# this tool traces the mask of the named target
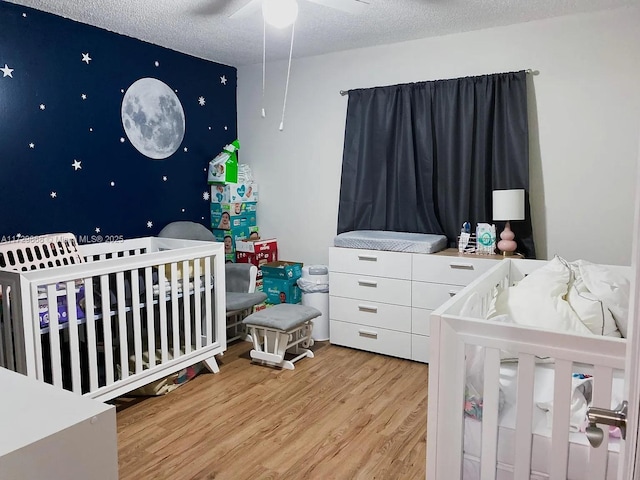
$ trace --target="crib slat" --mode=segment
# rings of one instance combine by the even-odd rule
[[[60,348],[60,336],[58,316],[57,305],[57,294],[55,284],[47,286],[46,291],[48,315],[49,319],[49,336],[50,354],[52,377],[52,384],[57,387],[62,388],[62,374]]]
[[[213,340],[212,335],[213,323],[212,300],[211,265],[211,257],[206,257],[205,260],[204,270],[205,296],[205,321],[204,325],[206,338],[206,345],[211,345]]]
[[[493,348],[485,348],[484,371],[484,383],[482,427],[481,468],[481,478],[484,480],[495,480],[496,476],[498,427],[500,366],[500,350]]]
[[[103,327],[103,344],[105,360],[105,366],[106,384],[111,385],[114,381],[113,354],[113,348],[111,322],[110,307],[110,299],[109,280],[108,275],[100,275],[100,282],[101,307]]]
[[[155,318],[154,314],[155,308],[153,302],[153,282],[152,267],[145,267],[145,299],[146,309],[147,331],[147,347],[149,368],[153,368],[156,364],[155,327]]]
[[[553,412],[552,419],[552,430],[550,468],[550,480],[566,480],[567,477],[570,415],[571,397],[571,383],[573,363],[570,361],[556,359],[555,365],[554,382]]]
[[[615,408],[617,405],[611,405],[611,398],[613,371],[611,368],[597,366],[594,368],[592,405],[604,408]],[[604,432],[604,437],[601,445],[597,448],[589,448],[589,465],[588,470],[590,479],[596,480],[606,477],[607,468],[609,435],[608,428],[606,425],[600,425]]]
[[[93,277],[84,278],[85,298],[85,311],[88,349],[88,357],[89,385],[90,391],[94,391],[98,388],[99,382],[99,376],[97,366],[98,365],[97,356],[96,324],[93,285]]]
[[[126,309],[126,301],[124,279],[124,271],[120,271],[116,273],[116,292],[117,304],[118,326],[118,342],[120,354],[120,379],[127,379],[129,375],[128,344]]]
[[[445,364],[451,367],[450,375],[447,375],[446,379],[441,377],[441,382],[447,382],[449,388],[439,387],[441,396],[438,401],[439,405],[448,428],[440,430],[436,441],[459,453],[460,461],[447,466],[447,475],[452,479],[462,478],[462,463],[464,420],[464,411],[463,406],[465,386],[465,347],[457,333],[451,326],[443,322],[441,326],[441,359],[441,364]]]
[[[160,322],[161,363],[165,363],[169,360],[168,353],[168,335],[167,322],[166,299],[166,284],[164,272],[164,267],[161,265],[158,269],[158,276],[159,298],[158,306]]]
[[[191,265],[195,262],[186,260],[182,262],[183,274],[182,286],[183,290],[183,313],[182,317],[183,321],[184,345],[184,353],[188,354],[192,351],[191,332],[190,298],[191,298],[189,285],[190,281],[190,263]]]
[[[33,290],[31,293],[31,309],[32,319],[25,318],[15,319],[22,323],[19,326],[24,329],[22,322],[28,321],[32,321],[32,329],[34,334],[35,356],[36,378],[44,382],[44,369],[43,360],[44,362],[42,343],[42,336],[40,324],[37,311],[39,313],[38,288],[37,284],[32,286]]]
[[[177,262],[171,262],[171,306],[172,312],[171,316],[172,332],[173,359],[177,358],[182,355],[180,351],[179,310],[179,285],[177,265]],[[183,272],[183,277],[182,281],[183,285],[183,295],[185,290],[184,285],[185,281],[184,278],[185,272]],[[188,270],[186,274],[188,277]]]
[[[134,369],[135,373],[140,373],[142,370],[142,347],[141,324],[139,276],[138,268],[133,270],[129,271],[131,282],[131,305],[133,316],[133,327],[134,341],[133,345],[135,358],[135,365]]]
[[[5,343],[10,342],[9,332],[10,334],[10,325],[12,321],[9,315],[9,301],[10,301],[8,288],[4,285],[0,285],[0,297],[2,309],[2,317],[4,320],[0,327],[4,327],[4,333],[0,328],[0,367],[6,368],[8,365],[5,356]]]
[[[195,348],[198,349],[202,347],[202,323],[201,298],[202,300],[201,287],[201,276],[203,273],[200,268],[201,264],[200,260],[199,261],[194,262],[194,317],[195,339]]]
[[[516,416],[516,428],[514,480],[526,480],[530,479],[531,463],[532,439],[532,415],[533,411],[535,358],[534,355],[520,353],[518,360],[517,379]]]
[[[82,367],[80,363],[80,350],[78,328],[77,309],[76,288],[75,281],[69,281],[65,283],[66,294],[67,316],[68,322],[70,355],[71,363],[72,385],[72,391],[78,394],[82,394],[81,375]]]

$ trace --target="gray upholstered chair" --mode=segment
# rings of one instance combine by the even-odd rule
[[[242,321],[247,315],[251,314],[254,306],[265,301],[268,296],[262,291],[255,292],[257,272],[257,267],[251,264],[239,263],[229,263],[225,264],[226,296],[227,334],[227,340],[230,341],[241,338],[251,340]]]
[[[251,313],[254,306],[265,301],[267,297],[265,293],[255,291],[257,271],[257,267],[250,264],[225,263],[226,302],[227,332],[227,342],[241,338],[248,338],[242,321],[244,317]],[[189,240],[216,241],[212,232],[204,226],[198,223],[189,221],[175,221],[166,226],[158,233],[159,237]]]

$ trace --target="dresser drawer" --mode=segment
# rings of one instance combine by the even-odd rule
[[[413,281],[412,284],[412,307],[434,310],[464,288],[462,285],[454,285],[420,282]]]
[[[463,257],[442,255],[429,255],[413,254],[412,277],[413,280],[458,285],[466,285],[483,273],[496,265],[496,260],[492,258],[488,258],[472,257],[469,255]]]
[[[430,358],[430,337],[426,336],[416,335],[412,335],[411,340],[412,340],[411,353],[411,360],[417,361],[419,362],[428,363]]]
[[[357,324],[331,320],[330,323],[330,343],[335,344],[407,359],[411,359],[411,334],[380,328],[376,328]]]
[[[341,272],[401,279],[411,279],[412,255],[408,253],[356,249],[332,247],[329,250],[329,270],[332,272]]]
[[[331,296],[335,296],[400,305],[411,306],[411,281],[362,275],[356,275],[334,272],[330,272],[329,287]]]
[[[402,306],[375,302],[363,301],[349,298],[330,296],[329,301],[329,310],[331,319],[375,327],[379,327],[397,331],[407,332],[411,332],[412,324],[412,309],[408,306]]]
[[[422,335],[430,336],[430,316],[433,310],[429,309],[424,309],[412,307],[411,312],[411,333]]]

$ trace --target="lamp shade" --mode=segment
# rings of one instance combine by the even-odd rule
[[[493,220],[503,221],[518,220],[525,220],[525,189],[511,189],[509,190],[493,190]]]

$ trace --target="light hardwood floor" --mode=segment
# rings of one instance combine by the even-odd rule
[[[166,396],[132,400],[117,399],[118,440],[120,480],[168,479],[175,480],[199,479],[234,480],[324,480],[333,479],[400,480],[425,479],[427,389],[428,365],[335,346],[324,342],[314,345],[316,357],[299,360],[294,371],[278,370],[251,364],[249,355],[250,342],[237,342],[219,359],[220,374],[202,374]]]

